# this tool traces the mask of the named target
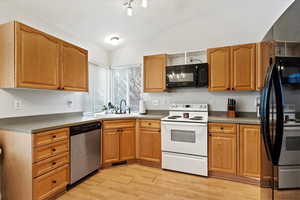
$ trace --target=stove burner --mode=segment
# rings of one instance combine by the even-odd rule
[[[181,116],[172,116],[168,117],[168,119],[174,119],[181,118]]]
[[[203,120],[203,117],[201,116],[197,116],[190,118],[190,120]]]

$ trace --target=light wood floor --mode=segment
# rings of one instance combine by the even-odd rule
[[[133,164],[133,165],[118,166],[102,170],[98,173],[69,191],[59,198],[59,200],[132,200],[260,200],[265,199],[260,197],[261,191],[260,187],[211,178],[206,178],[174,172]]]

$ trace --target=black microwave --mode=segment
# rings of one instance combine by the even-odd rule
[[[206,63],[203,63],[199,64],[189,64],[185,65],[167,66],[166,73],[166,83],[167,88],[188,87],[204,87],[208,85],[208,64]]]

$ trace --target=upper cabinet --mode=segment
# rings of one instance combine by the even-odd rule
[[[236,46],[208,49],[209,77],[209,90],[212,91],[240,90],[255,90],[255,83],[256,53],[256,44],[248,44]]]
[[[256,44],[246,44],[248,45],[243,45],[235,46],[231,47],[231,74],[232,90],[255,90],[255,79],[256,57]]]
[[[144,56],[144,92],[164,92],[166,89],[166,71],[167,59],[167,55],[163,54],[160,55]]]
[[[223,48],[219,48],[209,49],[207,53],[208,54],[209,72],[209,90],[212,91],[218,91],[230,90],[230,49],[229,47],[225,47]]]
[[[61,90],[84,91],[88,91],[88,52],[85,50],[65,42],[52,36],[20,23],[16,22],[11,22],[6,24],[0,25],[0,88],[29,88],[42,89]]]
[[[78,91],[87,91],[88,89],[88,54],[86,50],[82,49],[70,44],[64,42],[62,46],[62,75],[61,88],[65,90]]]
[[[257,44],[257,60],[256,71],[257,75],[256,84],[256,88],[257,90],[261,90],[264,86],[264,81],[265,77],[268,67],[272,64],[271,62],[271,58],[275,56],[275,49],[274,42],[270,42],[272,41],[268,42],[262,42]]]

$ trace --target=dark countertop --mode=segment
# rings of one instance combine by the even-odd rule
[[[100,114],[88,116],[83,116],[81,113],[56,114],[35,116],[23,117],[0,119],[0,129],[4,130],[30,134],[61,128],[68,127],[85,123],[93,122],[103,120],[133,119],[150,119],[159,120],[168,115],[166,111],[149,111],[147,115],[133,114],[128,115],[104,114]],[[255,113],[240,113],[239,117],[233,118],[229,118],[226,116],[226,112],[210,112],[208,122],[225,123],[251,124],[260,124],[259,118],[256,118]]]

